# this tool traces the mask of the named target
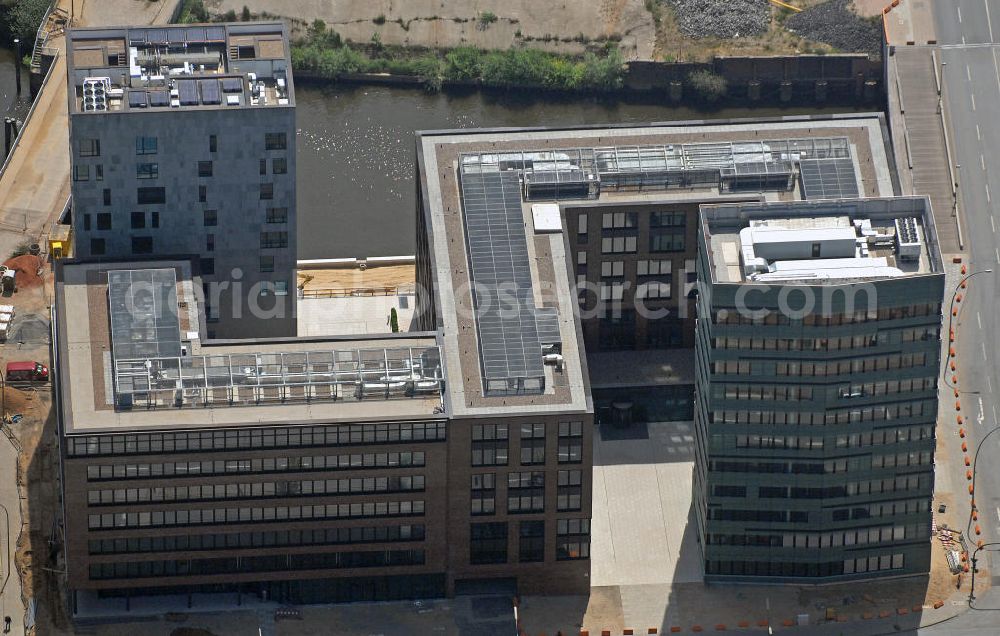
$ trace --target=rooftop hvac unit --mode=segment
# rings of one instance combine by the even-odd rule
[[[106,77],[90,77],[83,80],[83,92],[84,96],[83,107],[83,111],[103,111],[107,110],[107,93],[110,89],[110,78]]]
[[[916,218],[912,217],[902,217],[895,220],[896,240],[897,256],[902,260],[918,260],[921,252],[923,243],[921,238],[919,225]]]

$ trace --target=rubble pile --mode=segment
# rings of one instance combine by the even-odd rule
[[[850,10],[849,0],[830,0],[789,17],[785,20],[784,25],[788,30],[806,39],[824,43],[844,52],[866,53],[880,58],[883,38],[881,29],[877,21],[863,18]]]
[[[678,27],[684,35],[695,38],[713,37],[726,39],[758,36],[767,32],[770,22],[770,12],[769,3],[763,0],[668,0],[673,9]]]

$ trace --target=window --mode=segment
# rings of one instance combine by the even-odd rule
[[[601,277],[620,277],[624,275],[624,261],[601,261]]]
[[[206,234],[206,251],[210,252],[214,251],[215,247],[215,234]]]
[[[199,196],[199,202],[207,202],[207,187],[203,185],[198,186]]]
[[[274,188],[273,183],[261,183],[260,186],[260,200],[269,200],[273,199],[274,192]]]
[[[580,511],[582,504],[582,471],[578,470],[558,470],[557,507],[557,511]]]
[[[109,213],[98,213],[96,221],[97,230],[110,230],[112,227],[112,215]]]
[[[272,232],[260,232],[260,248],[286,248],[288,243],[287,232],[281,231],[276,231]]]
[[[136,179],[158,179],[158,163],[136,163]]]
[[[274,272],[274,256],[260,256],[259,267],[260,272],[265,273]]]
[[[213,177],[213,161],[198,161],[198,177]]]
[[[91,214],[83,214],[83,227],[85,231],[89,231],[91,228]]]
[[[274,281],[274,292],[275,296],[286,296],[288,293],[288,281]]]
[[[288,207],[280,207],[278,208],[267,208],[266,219],[266,223],[275,224],[286,223],[288,219]]]
[[[213,153],[217,152],[217,135],[209,135],[209,153]]]
[[[587,243],[588,221],[588,217],[587,213],[580,213],[577,218],[578,232],[578,243]]]
[[[287,135],[283,132],[276,133],[265,133],[265,144],[266,150],[285,150],[287,146]]]
[[[525,563],[530,562],[539,562],[544,561],[544,521],[521,521],[519,524],[519,562]]]
[[[471,478],[471,515],[490,515],[495,514],[495,473],[485,473],[481,474],[473,474]]]
[[[105,238],[92,238],[90,242],[90,247],[91,255],[96,256],[105,255]]]
[[[159,228],[159,212],[151,212],[151,228]]]
[[[641,260],[637,262],[637,275],[642,276],[651,275],[670,276],[672,272],[672,261],[668,260]]]
[[[78,155],[81,157],[100,157],[100,139],[81,139],[78,143]]]
[[[472,429],[471,455],[472,459],[472,466],[487,466],[508,465],[508,428],[506,424],[475,424]]]
[[[131,229],[141,229],[145,227],[145,214],[142,212],[131,212]]]
[[[557,533],[556,560],[589,559],[590,542],[589,537],[590,519],[557,519]]]
[[[89,181],[89,165],[78,165],[73,165],[73,180],[78,182],[83,181]]]
[[[611,229],[632,228],[637,227],[637,213],[633,212],[616,212],[612,213],[602,213],[602,229]]]
[[[156,154],[158,145],[156,137],[137,136],[136,139],[136,154],[141,155]]]
[[[529,472],[514,472],[508,473],[508,513],[525,513],[544,512],[544,481],[545,473],[540,471],[533,471]]]
[[[161,204],[165,203],[165,187],[141,187],[137,189],[137,201],[139,205],[148,204]]]
[[[650,227],[684,227],[686,224],[686,214],[683,212],[653,212],[650,217]]]
[[[217,225],[217,210],[205,210],[203,214],[204,220],[204,226],[208,227]]]
[[[137,255],[148,254],[153,254],[153,241],[152,237],[146,236],[133,236],[131,239],[131,243],[132,253]]]
[[[507,562],[507,524],[503,522],[491,522],[489,523],[476,523],[470,524],[470,564],[499,564]]]
[[[659,230],[650,233],[650,245],[649,250],[653,252],[685,251],[685,235],[683,231],[669,230]]]
[[[211,276],[215,274],[215,258],[204,258],[204,257],[200,259],[200,266],[201,274],[207,276]]]
[[[287,162],[286,158],[274,158],[272,161],[272,174],[287,174]]]
[[[636,252],[637,244],[637,238],[634,236],[620,236],[616,237],[606,237],[602,238],[601,249],[602,253],[632,253]]]
[[[583,434],[582,422],[576,421],[572,422],[560,422],[558,436],[558,463],[579,463],[583,460],[582,456],[583,444],[582,438]]]
[[[111,190],[106,187],[103,191],[103,203],[106,207],[111,205]]]
[[[103,181],[104,175],[103,169],[103,165],[99,164],[94,166],[95,170],[95,181]]]
[[[545,464],[545,423],[521,424],[521,465],[528,465]]]

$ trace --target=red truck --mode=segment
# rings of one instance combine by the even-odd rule
[[[29,381],[44,382],[49,379],[49,370],[47,366],[35,361],[14,361],[7,363],[5,380],[10,381]]]

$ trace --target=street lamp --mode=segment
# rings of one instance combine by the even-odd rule
[[[970,608],[975,598],[974,592],[975,584],[975,580],[977,557],[979,551],[993,546],[1000,546],[1000,542],[993,542],[991,543],[987,543],[980,547],[977,547],[973,552],[971,558],[971,568],[970,572],[972,576],[969,598],[969,602]]]
[[[973,277],[980,274],[993,273],[992,269],[988,268],[970,273],[961,279],[956,286],[953,293],[949,307],[949,321],[948,325],[949,337],[949,348],[950,350],[953,331],[952,325],[955,313],[954,307],[955,301],[959,291],[966,282]],[[948,365],[946,364],[944,368],[944,378],[946,385],[953,389],[957,388],[948,381]]]

